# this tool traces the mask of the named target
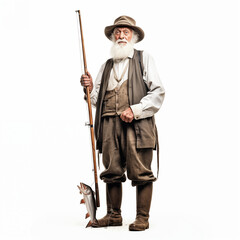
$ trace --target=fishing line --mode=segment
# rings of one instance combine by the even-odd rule
[[[95,199],[97,208],[98,207],[100,207],[99,192],[98,184],[97,171],[96,161],[95,148],[94,133],[93,124],[92,111],[90,93],[88,85],[85,89],[87,103],[89,116],[89,123],[87,124],[90,128],[90,133],[92,145],[92,152],[94,171],[95,189],[96,195],[96,199]],[[88,74],[85,50],[83,35],[81,18],[80,11],[81,10],[76,10],[77,14],[78,12],[79,22],[79,27],[78,34],[79,42],[80,44],[80,39],[79,34],[81,37],[82,53],[83,61],[79,61],[84,64],[84,70],[83,74]],[[82,65],[81,66],[82,69]]]
[[[78,40],[79,51],[80,55],[79,54],[80,60],[81,74],[80,74],[81,76],[84,72],[83,67],[83,61],[81,55],[82,57],[81,50],[81,43],[82,43],[80,35],[80,25],[78,20],[79,14],[80,13],[76,12],[77,25],[78,37],[79,42]]]
[[[83,55],[82,52],[82,44],[81,46],[82,42],[80,30],[79,16],[79,12],[77,11],[75,12],[76,14],[77,25],[78,39],[79,52],[80,66],[81,70],[80,77],[83,73],[84,74],[83,62],[82,55]],[[87,106],[88,108],[87,104],[85,104],[85,108],[86,112],[88,111]],[[92,163],[92,168],[94,168],[93,164]],[[89,123],[84,124],[86,125]],[[91,147],[91,144],[90,145]],[[93,170],[94,172],[94,169]]]

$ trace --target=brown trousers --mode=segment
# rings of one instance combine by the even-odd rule
[[[156,180],[151,169],[151,165],[153,152],[153,149],[149,148],[141,149],[136,149],[136,140],[134,128],[132,123],[126,123],[121,120],[119,116],[112,117],[105,117],[102,119],[103,123],[102,122],[103,140],[102,153],[103,163],[105,170],[101,173],[100,177],[103,181],[107,183],[122,182],[126,181],[125,171],[127,171],[127,177],[132,181],[132,185],[134,186],[146,183],[147,182],[152,182]]]

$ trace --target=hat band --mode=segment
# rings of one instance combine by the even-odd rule
[[[114,24],[115,25],[125,25],[134,26],[131,22],[125,21],[119,21]]]

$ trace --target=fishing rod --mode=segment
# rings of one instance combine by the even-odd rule
[[[99,207],[100,207],[99,191],[98,184],[97,169],[96,160],[95,145],[94,134],[93,123],[92,112],[90,95],[89,86],[85,87],[86,91],[87,100],[89,116],[89,122],[91,139],[92,147],[93,162],[94,172],[95,189],[96,199],[96,206]],[[83,58],[84,68],[84,73],[87,75],[88,70],[87,69],[86,55],[85,50],[83,34],[82,27],[82,23],[81,19],[80,10],[79,10],[74,11],[78,14],[79,22],[80,33],[81,37],[82,49]]]

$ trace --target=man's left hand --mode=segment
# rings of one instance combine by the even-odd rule
[[[124,122],[131,123],[134,118],[134,115],[131,108],[129,106],[129,108],[122,112],[122,115],[121,113],[120,117]]]

